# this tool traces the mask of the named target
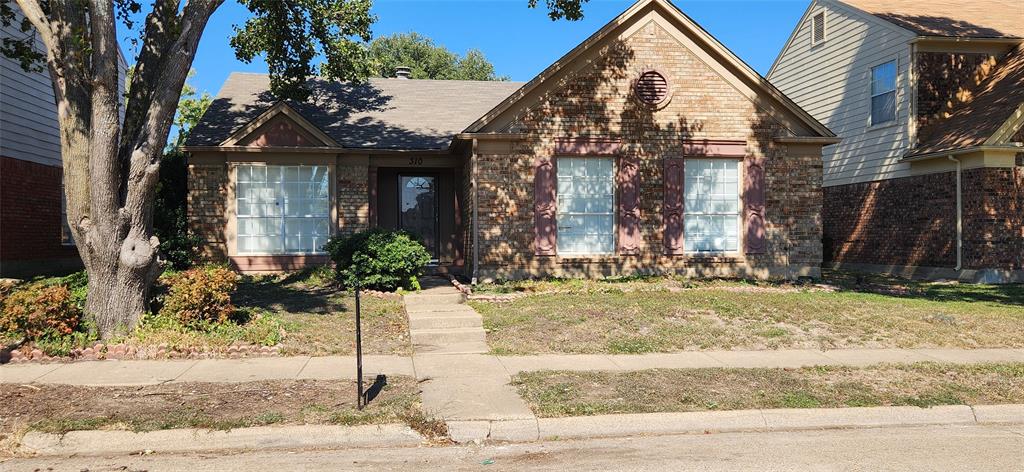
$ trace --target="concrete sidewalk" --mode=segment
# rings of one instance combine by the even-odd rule
[[[412,357],[371,355],[364,356],[364,373],[368,376],[379,374],[416,377],[421,380],[448,378],[474,379],[486,375],[505,380],[521,372],[544,370],[609,371],[628,371],[661,368],[752,368],[756,367],[792,368],[823,365],[864,366],[883,363],[937,362],[959,364],[994,362],[1024,362],[1024,349],[847,349],[842,350],[702,351],[629,355],[560,355],[496,356],[481,354],[417,355]],[[97,386],[148,385],[170,382],[238,382],[279,379],[355,379],[355,356],[301,357],[183,360],[112,360],[65,363],[0,365],[0,383],[43,383]]]

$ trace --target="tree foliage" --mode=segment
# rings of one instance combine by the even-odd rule
[[[460,56],[444,47],[436,44],[429,38],[414,32],[410,32],[375,38],[369,45],[369,62],[371,66],[371,75],[379,77],[395,77],[397,67],[410,67],[413,79],[462,80],[508,80],[507,76],[496,76],[493,66],[480,50],[470,49],[464,56]]]
[[[545,0],[546,6],[548,10],[548,16],[553,20],[557,20],[564,19],[570,21],[577,21],[583,19],[583,4],[590,0]],[[528,8],[536,8],[539,0],[528,0]]]

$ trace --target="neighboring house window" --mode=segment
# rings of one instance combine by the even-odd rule
[[[816,14],[812,17],[812,44],[817,44],[824,41],[826,38],[826,29],[825,12],[823,11]]]
[[[896,116],[896,61],[894,60],[871,68],[871,126],[895,120]]]
[[[238,165],[236,183],[237,227],[237,253],[242,254],[297,254],[322,252],[322,248],[330,235],[330,199],[328,166],[304,166]]]
[[[739,160],[727,159],[687,159],[685,163],[684,201],[684,250],[688,252],[733,252],[739,250],[739,234],[741,225],[740,210]]]
[[[61,244],[67,246],[73,246],[76,244],[69,224],[68,225],[67,210],[67,204],[65,188],[62,179],[60,192],[61,200]]]
[[[559,255],[580,255],[613,254],[615,247],[614,218],[615,198],[614,164],[612,158],[596,157],[562,157],[557,159],[557,251]]]

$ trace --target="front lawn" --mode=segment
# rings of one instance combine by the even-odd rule
[[[281,341],[281,355],[350,355],[354,353],[355,327],[355,298],[352,292],[340,289],[321,273],[313,271],[283,275],[243,277],[232,299],[238,307],[268,311],[280,319],[285,333]],[[407,320],[401,301],[362,296],[361,301],[362,336],[364,353],[410,355],[411,349]]]
[[[489,345],[496,354],[569,353],[634,353],[694,350],[748,350],[786,348],[843,348],[936,347],[965,348],[1024,346],[1024,285],[975,285],[909,282],[897,279],[830,273],[821,285],[799,285],[721,281],[698,282],[667,278],[639,278],[621,280],[521,282],[480,287],[475,293],[494,294],[524,294],[509,301],[470,301],[483,316]]]
[[[780,408],[825,408],[912,405],[916,406],[1024,403],[1024,363],[969,365],[919,363],[910,365],[881,365],[863,368],[841,367],[814,367],[798,369],[666,369],[629,372],[592,372],[542,371],[522,373],[513,378],[513,385],[539,417],[577,416],[622,413],[641,413]]]

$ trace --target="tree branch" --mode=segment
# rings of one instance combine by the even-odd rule
[[[89,12],[92,51],[91,70],[91,86],[90,183],[91,215],[100,232],[113,237],[104,238],[114,242],[123,234],[116,216],[119,205],[120,162],[117,158],[119,139],[119,113],[118,54],[115,25],[116,19],[113,2],[101,0],[91,0]]]

